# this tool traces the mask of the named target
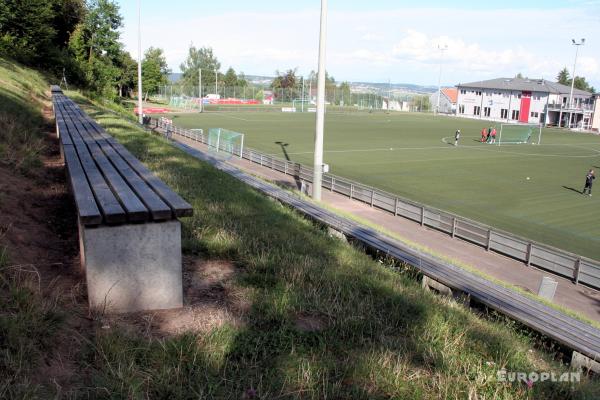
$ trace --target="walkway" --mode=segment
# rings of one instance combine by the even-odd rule
[[[424,227],[412,221],[394,216],[384,211],[373,208],[366,204],[323,189],[322,201],[328,206],[356,216],[380,226],[402,238],[430,249],[436,254],[442,254],[446,257],[467,265],[498,280],[511,284],[531,293],[537,293],[541,281],[544,276],[549,276],[559,282],[553,302],[600,322],[600,291],[581,285],[575,285],[569,280],[524,264],[520,262],[493,252],[489,252],[482,248],[440,232]],[[237,157],[233,157],[227,162],[253,174],[281,185],[295,187],[296,183],[293,177]],[[206,151],[206,146],[198,142],[187,139],[177,135],[175,139],[193,148]]]

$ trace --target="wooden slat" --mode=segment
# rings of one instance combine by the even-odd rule
[[[160,196],[162,200],[170,206],[175,216],[180,217],[191,216],[193,213],[193,209],[191,205],[184,200],[161,180],[157,177],[125,148],[120,144],[114,140],[109,142],[115,150],[144,181]]]
[[[79,135],[72,137],[74,145],[95,197],[102,212],[104,217],[104,222],[110,224],[115,224],[127,222],[127,217],[126,213],[112,191],[93,159],[87,147]]]
[[[102,214],[98,208],[92,191],[90,187],[85,174],[73,145],[63,146],[63,151],[68,173],[80,220],[85,225],[98,225],[102,223]]]
[[[167,220],[172,218],[172,210],[146,183],[129,165],[115,150],[107,141],[103,140],[98,142],[101,149],[114,166],[119,173],[124,178],[147,208],[151,215],[153,220]]]
[[[82,125],[78,125],[79,141],[74,137],[75,144],[77,149],[86,147],[95,163],[124,210],[127,216],[127,220],[131,222],[143,222],[149,220],[149,215],[148,210],[142,202],[123,179],[103,153],[99,146],[91,137],[87,135]]]

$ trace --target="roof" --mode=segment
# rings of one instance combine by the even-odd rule
[[[541,79],[515,78],[496,78],[496,79],[460,84],[457,85],[458,88],[471,88],[494,89],[514,90],[527,91],[544,92],[554,94],[570,94],[571,87],[566,85]],[[591,96],[592,93],[574,88],[573,93],[574,95],[585,96]]]
[[[458,89],[456,88],[445,88],[441,89],[442,93],[448,98],[451,103],[456,103],[457,101],[458,93]]]

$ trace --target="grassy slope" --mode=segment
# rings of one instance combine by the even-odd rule
[[[41,360],[54,343],[55,334],[62,326],[62,313],[56,308],[53,299],[44,299],[39,290],[39,283],[35,271],[30,268],[13,265],[10,261],[10,250],[1,244],[4,235],[10,234],[10,227],[0,225],[0,398],[27,398],[38,390],[31,384]],[[41,74],[0,58],[0,166],[6,167],[15,174],[34,174],[41,165],[39,156],[44,147],[41,128],[43,124],[42,106],[48,99],[45,94],[49,86]],[[4,194],[0,190],[0,205]]]
[[[565,385],[539,384],[530,392],[521,384],[499,384],[495,380],[496,369],[520,370],[561,369],[540,352],[531,351],[532,341],[509,324],[482,321],[462,307],[424,291],[408,276],[392,271],[373,261],[359,250],[328,237],[291,211],[262,197],[229,176],[173,148],[163,140],[134,129],[128,123],[93,106],[87,111],[195,207],[195,216],[184,221],[184,252],[205,258],[234,260],[240,272],[231,290],[241,295],[251,306],[241,325],[225,325],[203,336],[186,335],[161,341],[147,341],[117,333],[101,335],[87,359],[101,385],[123,394],[149,393],[151,397],[181,396],[192,393],[221,397],[238,398],[251,389],[261,398],[323,398],[327,397],[382,398],[464,398],[473,393],[490,398],[527,398],[534,396],[549,398],[591,397],[596,385],[589,383],[576,387],[574,393]],[[298,328],[299,321],[306,318],[316,320],[321,328],[307,331]]]
[[[332,166],[332,172],[400,195],[445,210],[545,243],[600,260],[600,215],[596,212],[600,199],[582,196],[574,191],[581,190],[585,173],[590,168],[600,166],[600,137],[588,134],[570,134],[551,129],[544,130],[541,146],[522,145],[514,146],[490,146],[477,143],[482,126],[490,122],[405,113],[343,114],[330,113],[326,119],[325,161]],[[277,142],[287,143],[286,150],[292,160],[312,165],[314,114],[260,113],[231,113],[181,114],[174,117],[175,123],[181,126],[199,128],[222,127],[246,133],[246,145],[283,158],[282,148]],[[461,128],[463,135],[458,149],[443,143],[442,138],[452,136],[456,128]]]

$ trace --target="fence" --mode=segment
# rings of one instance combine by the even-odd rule
[[[453,237],[462,239],[523,262],[530,266],[535,266],[572,280],[576,284],[581,283],[600,289],[600,262],[532,241],[462,217],[417,203],[380,190],[351,180],[326,173],[323,177],[322,186],[323,188],[388,212],[394,215],[409,219],[425,226],[447,233]],[[304,165],[274,157],[246,147],[242,152],[242,158],[293,177],[312,184],[313,169]],[[199,135],[189,130],[173,126],[172,132],[207,145],[207,138],[203,135]],[[153,119],[151,123],[156,127],[165,128],[164,122]]]

